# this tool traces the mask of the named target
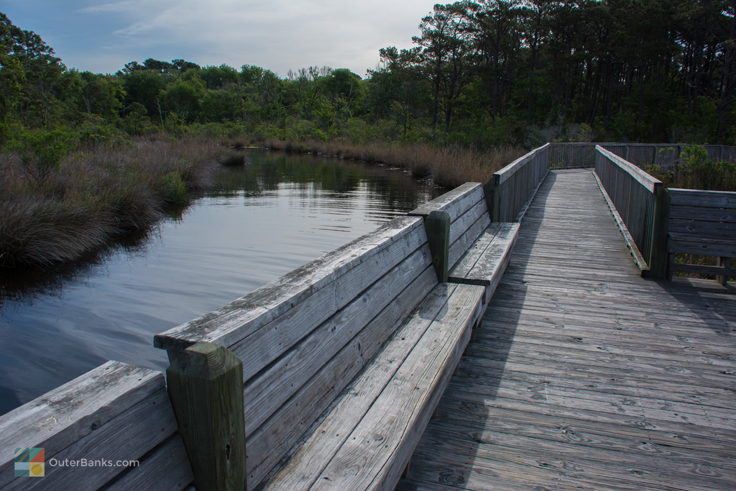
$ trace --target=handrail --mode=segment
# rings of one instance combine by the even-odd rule
[[[534,149],[513,161],[501,169],[495,172],[493,176],[500,176],[497,178],[494,177],[496,184],[500,184],[506,181],[527,163],[532,158],[538,153],[550,147],[550,143],[547,143],[542,146]]]
[[[617,165],[648,190],[653,193],[656,186],[663,184],[662,181],[650,175],[638,167],[615,154],[605,149],[599,145],[595,145],[595,149]]]
[[[667,264],[666,251],[667,193],[663,183],[633,164],[596,144],[595,174],[601,189],[636,263],[643,275],[649,275],[659,278],[665,277]]]
[[[494,222],[505,221],[521,221],[527,207],[549,170],[549,152],[550,144],[548,143],[523,155],[493,174],[492,178],[485,186],[486,197],[489,201],[489,211]]]

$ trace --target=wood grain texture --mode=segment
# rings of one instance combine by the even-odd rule
[[[704,280],[657,282],[641,278],[589,171],[553,171],[541,189],[520,230],[510,264],[415,453],[401,489],[443,488],[483,490],[508,489],[731,489],[736,481],[736,394],[736,304],[731,287]]]
[[[723,208],[732,209],[736,208],[736,192],[730,191],[709,191],[674,188],[669,188],[672,206],[689,206],[702,207]]]
[[[400,478],[401,473],[439,400],[470,337],[471,324],[476,312],[481,310],[482,288],[470,285],[456,285],[446,307],[435,319],[431,327],[402,362],[396,373],[358,425],[347,438],[314,485],[313,489],[393,489]]]
[[[480,285],[485,287],[484,300],[484,306],[488,303],[508,266],[512,249],[518,236],[519,223],[496,222],[491,224],[470,248],[449,274],[451,282]]]
[[[294,307],[304,305],[307,299],[326,287],[334,287],[336,280],[352,272],[355,268],[374,269],[374,264],[386,264],[386,270],[391,268],[390,260],[398,262],[406,256],[399,254],[389,254],[385,257],[379,257],[397,241],[404,243],[414,251],[424,241],[422,220],[418,217],[402,217],[393,220],[372,233],[359,238],[285,275],[274,282],[198,319],[186,323],[154,337],[154,344],[161,349],[183,349],[198,341],[214,342],[230,348],[265,325],[286,314]],[[408,236],[414,237],[417,241],[413,249],[410,241],[403,240]],[[422,230],[420,235],[411,234],[417,230]],[[347,294],[346,302],[355,296]],[[343,298],[343,294],[335,298]]]
[[[302,387],[323,368],[326,363],[372,321],[374,317],[391,303],[400,300],[413,303],[403,307],[403,311],[411,310],[420,299],[414,295],[402,295],[405,289],[414,282],[431,263],[431,256],[425,246],[412,254],[390,272],[370,287],[344,308],[337,312],[300,342],[291,350],[245,384],[246,404],[245,409],[247,416],[246,433],[251,434]],[[427,287],[419,287],[418,291],[423,292]],[[381,339],[375,341],[380,345]]]
[[[52,481],[63,488],[95,488],[103,485],[125,469],[117,467],[104,467],[95,472],[80,473],[79,468],[47,466],[45,479],[13,478],[13,450],[18,447],[45,447],[47,463],[52,457],[59,460],[74,459],[134,460],[142,458],[145,454],[176,432],[176,423],[164,386],[162,373],[111,361],[0,417],[0,438],[2,442],[0,466],[0,487],[28,489]],[[188,460],[177,462],[177,466],[188,467]]]
[[[630,162],[607,150],[600,146],[596,146],[596,150],[600,153],[613,164],[617,166],[623,170],[634,179],[642,186],[650,192],[654,193],[654,185],[661,182],[661,181],[648,174],[640,168]]]
[[[306,441],[289,460],[285,467],[265,485],[267,489],[283,489],[288,490],[307,489],[320,477],[321,473],[394,376],[401,365],[401,361],[409,354],[430,327],[435,318],[446,308],[448,297],[458,288],[453,285],[437,285],[417,309],[401,327],[376,357],[340,397],[335,406]]]
[[[597,185],[602,194],[618,228],[628,248],[635,263],[643,275],[650,269],[647,261],[642,254],[637,245],[634,239],[631,235],[627,227],[617,210],[615,205],[609,196],[605,188],[597,175],[593,174]]]
[[[113,491],[144,490],[156,491],[161,490],[167,490],[176,491],[185,489],[193,484],[194,479],[181,435],[174,434],[170,439],[157,447],[141,461],[139,466],[129,469],[113,482],[107,485],[106,489]],[[181,465],[184,461],[188,465]]]
[[[243,397],[242,361],[230,351],[216,344],[199,342],[180,352],[169,352],[170,364],[166,372],[168,389],[178,425],[178,429],[183,439],[190,462],[196,486],[201,489],[244,489],[246,484],[245,473],[245,439]]]
[[[473,205],[483,199],[483,192],[481,183],[468,182],[422,205],[409,213],[410,216],[426,216],[433,211],[446,211],[450,216],[451,221],[455,221]]]
[[[349,344],[344,347],[284,405],[270,418],[252,434],[248,434],[246,445],[248,455],[246,461],[249,478],[249,486],[258,484],[307,431],[318,418],[332,403],[335,398],[377,353],[385,341],[390,337],[417,305],[438,283],[433,267],[428,266],[415,281],[406,287],[396,299],[384,308]]]

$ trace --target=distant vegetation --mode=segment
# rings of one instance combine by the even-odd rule
[[[68,70],[39,35],[16,26],[0,12],[0,267],[69,261],[131,230],[144,230],[168,208],[183,205],[204,179],[205,165],[219,160],[239,164],[221,143],[262,144],[278,148],[378,161],[411,169],[416,177],[432,176],[436,183],[451,186],[469,180],[482,180],[528,148],[549,140],[683,141],[736,144],[736,10],[731,2],[714,0],[624,0],[563,2],[508,0],[438,4],[421,22],[411,50],[381,49],[381,65],[364,79],[347,70],[311,67],[289,72],[284,79],[261,67],[200,66],[187,60],[130,62],[114,75]],[[698,164],[677,170],[674,181],[724,172],[723,186],[734,188],[733,168],[713,170],[713,164]]]
[[[732,162],[708,160],[706,148],[700,146],[691,146],[683,148],[683,154],[673,168],[664,168],[658,165],[651,165],[644,167],[647,172],[664,182],[665,186],[675,188],[697,189],[731,191],[736,190],[736,163]]]
[[[411,50],[381,49],[381,66],[363,79],[347,70],[311,67],[291,72],[284,79],[260,67],[199,66],[186,60],[130,62],[113,76],[68,70],[37,34],[16,27],[0,13],[0,138],[4,145],[15,137],[18,127],[50,129],[73,128],[82,141],[102,141],[164,131],[177,135],[200,132],[218,135],[240,133],[259,139],[330,141],[340,137],[355,142],[424,142],[487,146],[510,144],[531,147],[548,140],[573,138],[612,141],[719,143],[736,143],[736,7],[726,0],[624,0],[592,1],[507,0],[440,4],[421,22]]]

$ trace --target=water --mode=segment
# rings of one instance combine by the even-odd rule
[[[250,164],[244,168],[221,168],[214,173],[215,190],[196,200],[180,217],[166,219],[148,237],[117,247],[83,263],[41,274],[0,278],[0,415],[111,359],[155,369],[165,369],[166,353],[152,347],[152,336],[201,315],[267,283],[293,269],[372,230],[434,196],[435,192],[399,171],[329,160],[252,152]]]

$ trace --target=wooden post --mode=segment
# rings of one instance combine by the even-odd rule
[[[431,211],[424,221],[434,265],[436,270],[439,282],[448,282],[449,257],[449,244],[450,218],[449,214],[444,211]]]
[[[494,195],[495,193],[493,175],[490,180],[483,185],[483,190],[487,208],[489,217],[493,218],[494,202]]]
[[[492,195],[493,202],[491,218],[492,222],[500,222],[500,210],[501,196],[502,190],[500,182],[501,175],[495,174],[492,176],[493,186],[493,197]]]
[[[717,257],[717,265],[724,268],[726,270],[724,274],[717,276],[717,280],[724,286],[726,287],[729,276],[728,272],[729,272],[731,265],[731,258],[723,257]]]
[[[654,278],[659,279],[668,279],[668,258],[667,245],[669,210],[669,196],[667,190],[661,182],[654,185],[654,210],[653,215],[651,249],[648,254],[649,260],[649,275]]]
[[[242,361],[226,348],[211,343],[199,342],[182,351],[168,351],[170,364],[166,372],[168,389],[178,424],[191,464],[197,489],[208,490],[245,490],[246,479],[245,468],[245,444]]]

